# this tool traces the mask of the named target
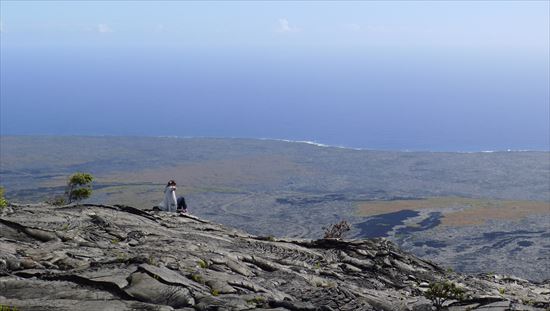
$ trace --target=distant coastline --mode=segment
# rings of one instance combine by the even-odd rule
[[[281,138],[277,138],[261,137],[257,138],[251,137],[235,137],[229,136],[225,137],[221,136],[190,136],[168,135],[112,135],[92,134],[88,135],[82,134],[69,135],[47,134],[40,134],[4,135],[0,134],[0,137],[86,137],[114,137],[129,138],[133,137],[138,138],[162,138],[185,139],[221,139],[250,140],[284,142],[289,143],[305,144],[323,148],[331,148],[360,151],[377,151],[400,152],[453,153],[469,154],[484,153],[517,152],[550,152],[550,146],[545,149],[519,149],[469,150],[462,150],[458,149],[454,150],[448,149],[436,150],[405,148],[406,149],[392,148],[378,148],[358,147],[339,145],[334,145],[321,142],[314,140],[308,140]]]
[[[392,150],[376,149],[364,148],[341,146],[335,145],[331,145],[320,143],[314,141],[300,140],[279,139],[269,138],[259,138],[259,140],[278,141],[293,143],[299,143],[308,144],[320,147],[329,148],[335,148],[351,150],[364,151],[385,151],[408,152],[431,152],[454,153],[484,153],[507,152],[550,152],[550,150],[533,150],[525,149],[515,150],[511,149],[503,150],[491,150],[469,151],[442,151],[420,150]]]

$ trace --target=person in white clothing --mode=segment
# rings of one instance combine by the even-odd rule
[[[163,211],[172,212],[176,212],[177,206],[177,199],[175,191],[176,191],[176,183],[174,180],[170,180],[164,190],[164,199],[159,205],[160,209]]]

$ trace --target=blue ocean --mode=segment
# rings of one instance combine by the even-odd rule
[[[16,47],[2,48],[0,128],[2,135],[99,135],[266,138],[316,142],[329,145],[368,149],[446,151],[528,150],[550,150],[549,66],[547,55],[513,51],[474,51],[454,48],[420,49],[401,52],[398,48],[370,49],[362,48],[348,50],[299,48],[292,51],[267,47],[225,49],[223,53],[211,49],[189,48],[172,49],[159,47],[119,50],[95,48],[31,49]]]

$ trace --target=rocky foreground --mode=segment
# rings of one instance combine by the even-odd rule
[[[550,282],[535,284],[517,278],[494,275],[469,276],[449,272],[434,264],[403,252],[385,239],[359,240],[302,240],[255,236],[190,216],[177,216],[163,213],[155,214],[126,206],[82,205],[59,207],[44,205],[13,205],[0,211],[0,309],[10,307],[19,310],[273,310],[432,310],[432,302],[423,296],[430,284],[442,280],[450,280],[466,290],[466,300],[446,302],[447,310],[549,310]]]

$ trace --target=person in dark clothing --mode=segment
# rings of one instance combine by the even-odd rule
[[[177,210],[175,211],[182,213],[187,213],[187,206],[185,200],[186,199],[182,196],[181,196],[177,198]]]

